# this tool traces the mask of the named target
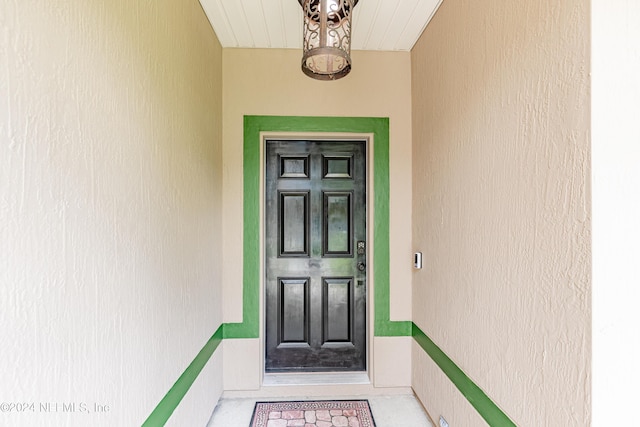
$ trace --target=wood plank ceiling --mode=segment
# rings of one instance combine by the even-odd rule
[[[234,48],[302,48],[302,10],[297,0],[199,0],[222,46]],[[354,10],[352,50],[410,51],[437,9],[442,0],[360,0]]]

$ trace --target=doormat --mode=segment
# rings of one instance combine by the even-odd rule
[[[309,427],[375,427],[375,423],[367,400],[329,400],[325,401],[290,401],[268,402],[257,402],[254,411],[249,427],[288,427],[292,426]]]

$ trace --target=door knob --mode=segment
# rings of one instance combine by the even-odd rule
[[[360,272],[364,272],[366,270],[366,266],[364,262],[358,262],[357,267],[357,268]]]

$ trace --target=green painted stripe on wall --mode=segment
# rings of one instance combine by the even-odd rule
[[[223,339],[224,324],[220,326],[209,340],[159,403],[142,425],[142,427],[159,427],[164,426],[192,385]]]
[[[415,340],[421,347],[433,360],[489,425],[495,427],[511,427],[516,425],[467,375],[416,325],[412,323],[412,335]]]
[[[243,237],[243,322],[224,324],[224,339],[241,338],[259,338],[259,323],[260,243],[258,238],[260,229],[260,157],[261,132],[324,133],[350,133],[373,134],[373,170],[375,197],[373,202],[374,214],[374,232],[375,246],[373,252],[373,273],[375,282],[374,299],[374,336],[411,336],[411,321],[390,321],[389,232],[389,118],[353,117],[310,117],[288,116],[244,116],[243,174],[243,203],[244,214]]]

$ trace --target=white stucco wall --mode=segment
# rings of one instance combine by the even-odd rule
[[[413,321],[519,426],[584,426],[590,423],[591,268],[590,239],[589,9],[584,0],[520,2],[517,7],[502,1],[447,0],[443,3],[412,52],[413,134],[413,246],[424,253],[425,268],[414,274]],[[414,387],[434,419],[443,414],[452,426],[484,425],[468,402],[414,346]]]
[[[223,53],[224,159],[224,298],[224,322],[240,322],[242,318],[242,258],[243,184],[242,173],[243,115],[379,117],[390,117],[390,277],[391,320],[411,320],[411,210],[411,119],[410,57],[408,52],[352,52],[353,66],[350,75],[338,81],[328,82],[317,81],[305,76],[300,69],[301,52],[297,50],[275,49],[225,49]],[[229,373],[225,382],[225,388],[236,389],[259,387],[259,374],[262,370],[260,359],[260,348],[256,340],[240,340],[225,346],[225,371]],[[396,349],[406,358],[406,339],[400,339],[403,344]],[[408,374],[396,375],[398,382],[408,385]],[[388,339],[372,345],[388,345]]]
[[[637,416],[637,385],[640,381],[640,335],[638,331],[640,312],[638,305],[640,298],[640,131],[638,124],[640,112],[640,3],[632,1],[614,1],[592,0],[592,135],[593,193],[593,426],[626,425]]]
[[[0,412],[0,426],[120,426],[141,424],[222,322],[220,276],[221,254],[221,49],[198,2],[149,2],[116,0],[103,2],[9,0],[0,2],[0,326],[0,402],[35,404],[34,409],[19,414],[16,409]],[[206,369],[169,423],[175,425],[205,425],[222,388],[220,355]],[[110,408],[104,413],[84,413],[82,404],[92,412],[96,403]],[[57,405],[47,414],[39,404]]]

